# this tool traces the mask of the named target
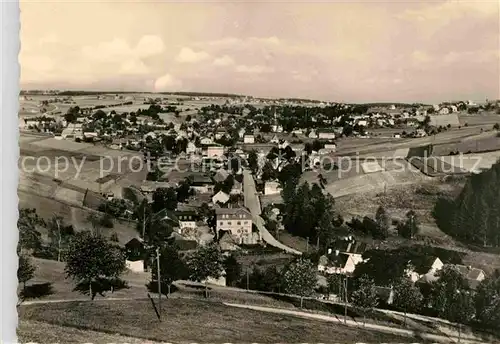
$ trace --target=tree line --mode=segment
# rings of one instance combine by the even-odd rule
[[[469,244],[485,246],[500,246],[500,162],[496,162],[490,169],[477,174],[472,174],[468,179],[460,194],[456,199],[441,197],[436,203],[433,211],[433,215],[439,228],[445,232],[461,241]]]

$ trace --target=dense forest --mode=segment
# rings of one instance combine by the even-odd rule
[[[479,174],[475,174],[470,177],[459,196],[455,199],[442,198],[437,201],[433,213],[438,226],[446,233],[463,242],[469,244],[475,244],[485,246],[500,246],[500,162],[497,162],[492,168]]]

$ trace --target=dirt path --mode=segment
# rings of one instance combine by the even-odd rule
[[[349,326],[356,326],[379,331],[397,334],[443,343],[458,342],[458,334],[452,333],[448,336],[444,336],[440,335],[409,330],[374,324],[368,324],[362,325],[352,320],[347,320],[345,324]],[[338,323],[345,323],[344,321],[336,317],[297,311],[272,308],[267,307],[244,305],[240,304],[224,303],[226,306],[250,309],[254,310],[279,314],[291,315],[306,318]],[[461,338],[459,342],[467,344],[474,344],[485,343],[484,340],[477,338]]]

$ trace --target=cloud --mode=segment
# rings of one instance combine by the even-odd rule
[[[235,70],[239,73],[256,74],[270,73],[274,72],[274,68],[269,67],[260,65],[255,65],[251,66],[245,65],[238,65]]]
[[[166,91],[172,91],[177,89],[181,87],[182,83],[171,75],[167,73],[167,74],[164,75],[156,79],[154,86],[155,91],[159,92]]]
[[[217,58],[214,59],[213,64],[213,65],[218,66],[229,66],[234,64],[235,63],[233,59],[229,56],[228,55],[224,55],[224,56]]]
[[[146,35],[141,37],[141,38],[134,48],[125,39],[119,38],[115,38],[109,41],[101,42],[94,46],[84,46],[82,49],[83,58],[86,60],[103,62],[104,63],[121,63],[124,61],[129,61],[128,63],[140,64],[140,59],[146,58],[162,54],[165,50],[165,46],[162,39],[160,37],[152,35]]]
[[[149,69],[143,62],[139,60],[132,59],[127,61],[126,61],[121,65],[120,72],[118,73],[125,75],[142,75],[147,74],[149,73]]]
[[[144,58],[161,54],[166,50],[163,40],[159,36],[153,35],[144,35],[139,41],[135,49],[137,55]]]
[[[203,51],[196,52],[190,48],[186,47],[183,47],[177,56],[175,60],[180,63],[196,63],[201,62],[210,58],[210,56],[207,52]]]
[[[449,0],[440,3],[426,4],[417,9],[409,9],[401,13],[398,17],[407,20],[421,22],[435,21],[446,22],[459,19],[468,16],[480,16],[485,17],[497,15],[498,17],[499,9],[498,2],[493,1]]]

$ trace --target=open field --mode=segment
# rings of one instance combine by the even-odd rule
[[[488,131],[480,134],[465,138],[458,143],[437,145],[433,147],[433,155],[447,155],[452,152],[456,152],[457,151],[462,153],[477,152],[491,151],[496,150],[500,150],[500,137],[497,137],[497,131]]]
[[[91,343],[99,344],[118,343],[143,344],[146,342],[142,339],[122,336],[115,334],[109,334],[101,332],[93,331],[86,329],[79,329],[75,327],[67,327],[55,325],[40,321],[22,320],[18,323],[17,334],[19,342],[26,343],[32,342],[33,343]]]
[[[460,124],[459,117],[457,113],[451,113],[453,114],[441,115],[431,115],[430,118],[430,124],[437,127],[441,126],[445,127],[449,125],[452,127],[456,127],[460,126]]]
[[[430,136],[419,138],[405,138],[401,139],[393,138],[376,137],[364,138],[345,138],[337,141],[337,155],[354,155],[373,156],[377,157],[383,154],[384,157],[392,157],[396,156],[396,150],[433,144],[434,146],[444,144],[456,144],[469,137],[476,135],[481,134],[481,126],[470,126],[457,129],[452,129]]]
[[[409,338],[319,321],[302,319],[294,316],[274,314],[225,306],[220,303],[178,299],[164,300],[162,306],[162,323],[158,322],[149,300],[103,302],[77,302],[24,306],[19,309],[21,321],[41,321],[59,326],[82,329],[88,329],[93,331],[166,342],[263,342],[267,343],[278,342],[327,342],[333,338],[340,342],[410,342]]]
[[[350,194],[374,191],[379,191],[399,185],[419,183],[430,179],[415,168],[402,159],[370,161],[369,169],[372,170],[376,166],[375,172],[367,173],[364,172],[367,163],[362,160],[354,160],[348,161],[343,159],[344,166],[341,165],[338,170],[329,172],[321,171],[311,171],[304,173],[301,182],[306,181],[310,183],[319,183],[318,175],[321,173],[327,181],[326,190],[335,197],[339,197]]]
[[[492,126],[496,123],[500,123],[500,115],[491,112],[487,113],[484,113],[471,115],[467,114],[460,114],[459,117],[460,123],[463,127],[466,123],[470,126],[481,125],[485,126],[487,125],[491,127]]]
[[[95,211],[51,198],[42,196],[35,193],[18,190],[19,208],[36,208],[38,215],[47,220],[51,218],[55,214],[63,217],[65,223],[70,224],[78,231],[83,230],[90,230],[90,225],[88,219],[89,215],[94,213],[101,214]],[[102,229],[104,235],[108,236],[116,232],[120,243],[125,243],[136,235],[135,223],[115,219],[113,229]]]
[[[115,334],[110,334],[71,327],[67,327],[49,324],[41,321],[21,320],[17,328],[17,337],[21,343],[92,343],[98,344],[119,343],[144,344],[144,340],[136,338],[122,336]]]
[[[455,156],[449,156],[437,157],[442,161],[455,167],[474,173],[480,173],[481,171],[490,169],[500,158],[500,151],[493,152],[476,154],[471,154]]]
[[[38,285],[38,284],[51,283],[51,294],[43,296],[43,300],[60,300],[89,299],[91,298],[73,290],[75,285],[71,279],[66,278],[64,271],[65,263],[43,259],[33,258],[33,262],[37,268],[35,272],[35,277],[27,283],[27,286]],[[106,293],[107,297],[118,298],[143,298],[147,297],[146,293],[147,291],[145,285],[148,281],[149,275],[129,272],[123,277],[129,284],[129,288],[115,291],[114,293]],[[17,288],[21,291],[21,285]],[[103,298],[98,295],[97,298]]]

